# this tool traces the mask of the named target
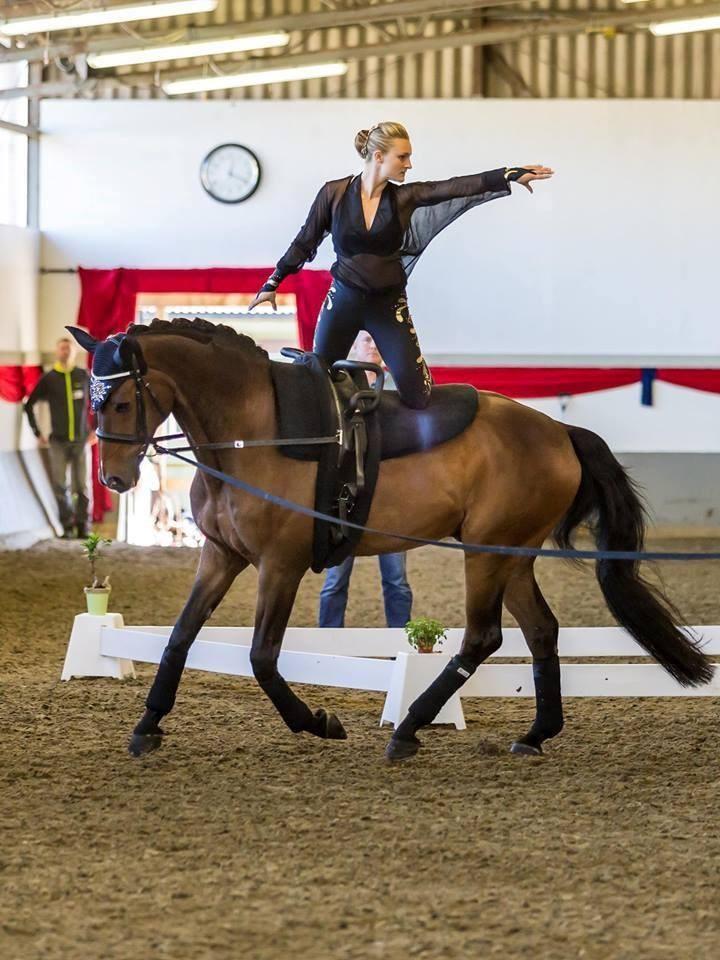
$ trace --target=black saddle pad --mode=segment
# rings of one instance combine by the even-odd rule
[[[428,450],[455,437],[464,431],[475,418],[478,407],[478,392],[473,386],[461,384],[433,386],[430,402],[426,408],[421,410],[412,409],[402,404],[396,391],[383,391],[379,409],[381,432],[381,459],[386,460]]]
[[[461,434],[475,418],[478,407],[478,392],[473,386],[461,384],[433,386],[429,405],[423,410],[411,409],[401,402],[396,391],[383,391],[378,410],[381,434],[381,460],[390,459],[428,450]],[[331,415],[331,395],[325,372],[318,363],[309,360],[304,363],[272,363],[271,368],[276,389],[281,437],[285,438],[329,435],[335,430],[335,424]],[[320,460],[323,453],[329,454],[329,447],[307,446],[282,447],[283,454],[293,459]]]

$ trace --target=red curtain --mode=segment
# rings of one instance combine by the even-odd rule
[[[656,378],[676,385],[709,392],[720,393],[720,369],[658,368]]]
[[[36,366],[7,365],[9,366],[0,366],[0,398],[9,402],[20,402],[33,390],[42,374],[42,367]]]
[[[633,368],[556,368],[534,367],[521,368],[515,367],[433,367],[432,372],[435,383],[469,383],[479,389],[500,393],[515,398],[538,398],[565,394],[573,395],[618,387],[634,383],[640,380],[641,370]]]
[[[256,293],[272,272],[272,268],[224,268],[173,270],[120,269],[113,270],[79,270],[82,292],[78,323],[97,338],[101,339],[126,329],[135,319],[137,293]],[[296,298],[300,345],[304,349],[311,349],[315,323],[331,280],[329,272],[305,270],[286,278],[282,292],[293,293]]]

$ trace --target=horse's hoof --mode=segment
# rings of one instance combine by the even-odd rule
[[[421,741],[415,736],[411,740],[392,737],[389,742],[386,748],[385,755],[386,760],[390,762],[396,762],[405,760],[414,756],[418,751],[422,745]]]
[[[163,733],[159,728],[157,732],[146,734],[141,734],[133,733],[128,744],[128,751],[132,757],[140,757],[160,749],[163,738]]]
[[[315,726],[312,732],[317,736],[324,739],[344,740],[347,739],[347,734],[342,724],[335,714],[328,714],[322,707],[314,712]]]
[[[534,746],[520,741],[512,742],[510,753],[521,756],[543,756],[543,752],[541,746]]]
[[[348,735],[340,721],[335,714],[329,714],[327,720],[326,737],[329,739],[342,740],[346,740]]]

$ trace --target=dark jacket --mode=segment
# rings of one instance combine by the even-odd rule
[[[44,401],[49,404],[51,420],[51,440],[62,441],[85,441],[92,426],[89,421],[88,406],[89,379],[87,371],[79,367],[74,367],[70,372],[64,372],[55,367],[43,375],[28,398],[24,407],[34,434],[39,437],[40,433],[34,414],[34,405],[39,401]]]

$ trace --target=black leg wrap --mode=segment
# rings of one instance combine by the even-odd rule
[[[160,729],[159,724],[163,714],[157,712],[146,708],[143,716],[134,729],[134,733],[142,736],[157,733]]]
[[[187,657],[188,649],[180,649],[167,647],[164,651],[158,671],[146,701],[146,705],[149,711],[155,712],[162,716],[168,714],[173,708],[178,688]]]
[[[316,723],[315,717],[306,704],[296,696],[282,677],[277,673],[269,679],[257,680],[260,686],[274,705],[291,731],[295,733],[313,730]]]
[[[556,654],[543,659],[533,659],[533,670],[536,695],[536,718],[527,736],[523,738],[523,742],[539,748],[542,742],[559,734],[564,725],[561,692],[561,676],[559,659]]]
[[[400,739],[411,739],[419,728],[431,723],[453,694],[459,690],[476,669],[476,665],[457,654],[427,689],[409,707],[408,714],[395,731],[394,737]]]

